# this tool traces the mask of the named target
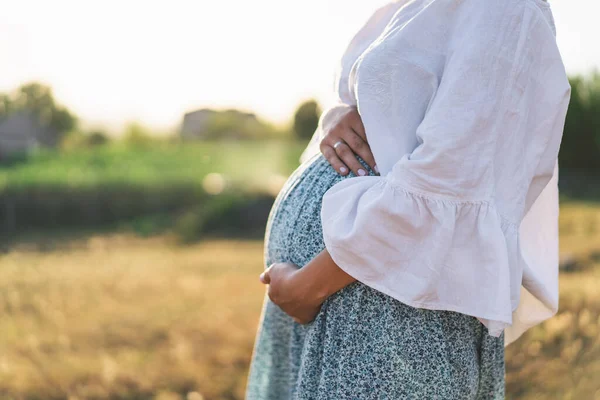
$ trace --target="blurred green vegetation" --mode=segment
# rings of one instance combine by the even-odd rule
[[[43,149],[31,154],[24,160],[0,166],[0,220],[4,221],[3,227],[10,233],[32,229],[43,228],[104,226],[130,220],[135,225],[140,218],[145,219],[146,232],[150,225],[162,226],[165,213],[175,220],[181,212],[186,214],[203,207],[212,210],[240,204],[243,198],[250,202],[267,196],[273,198],[279,186],[298,164],[298,158],[306,143],[294,141],[221,141],[181,142],[155,139],[150,142],[117,142],[67,150]],[[262,214],[268,213],[269,204],[265,204]],[[191,229],[188,224],[186,229],[198,232],[200,228]],[[222,201],[236,197],[236,201]],[[174,223],[178,227],[186,224]]]
[[[117,137],[101,129],[73,130],[63,135],[57,148],[37,148],[25,154],[16,154],[0,163],[0,221],[4,234],[39,229],[128,227],[145,236],[169,230],[178,231],[183,241],[191,241],[208,232],[219,232],[224,236],[244,233],[252,236],[264,228],[264,220],[252,227],[241,222],[240,216],[249,211],[259,219],[266,219],[272,200],[282,183],[298,164],[299,155],[317,126],[321,109],[313,99],[300,104],[290,124],[291,128],[278,128],[234,110],[213,113],[196,140],[185,140],[173,135],[158,135],[139,123],[129,123]],[[560,179],[561,201],[584,199],[591,202],[600,199],[600,93],[600,74],[596,72],[586,76],[571,77],[573,91],[559,158],[561,169]],[[27,84],[15,93],[33,93],[29,102],[42,110],[42,105],[54,105],[51,89],[38,84]],[[3,99],[4,116],[17,103],[15,95]]]
[[[131,186],[160,187],[166,185],[182,184],[201,185],[203,179],[208,173],[217,172],[235,181],[250,182],[258,182],[273,173],[288,174],[297,166],[299,155],[306,143],[294,141],[225,141],[179,142],[155,140],[149,146],[138,146],[117,142],[108,145],[87,147],[64,151],[47,149],[40,149],[21,162],[6,166],[0,166],[0,190],[4,191],[31,188],[86,188],[120,184]]]
[[[600,72],[595,71],[587,76],[580,75],[574,76],[570,79],[572,91],[559,158],[560,166],[573,169],[599,171],[600,167]]]

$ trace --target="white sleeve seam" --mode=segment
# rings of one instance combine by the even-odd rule
[[[494,210],[502,221],[503,225],[515,228],[519,225],[518,223],[500,213],[494,202],[488,199],[468,199],[462,200],[433,194],[429,194],[421,191],[410,189],[395,181],[387,180],[391,189],[396,191],[400,191],[410,196],[419,197],[427,201],[446,203],[450,203],[455,206],[468,205],[484,205],[494,209]]]
[[[392,189],[398,190],[406,193],[407,194],[420,197],[430,201],[451,203],[459,205],[462,204],[482,204],[491,205],[490,199],[459,199],[447,196],[440,195],[431,193],[427,193],[422,191],[407,187],[399,183],[398,181],[390,179],[386,179]]]

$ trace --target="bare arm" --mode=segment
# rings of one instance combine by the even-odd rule
[[[323,300],[357,280],[355,279],[340,268],[334,261],[326,249],[314,258],[303,268],[297,271],[299,282],[306,282],[312,286],[318,298]]]

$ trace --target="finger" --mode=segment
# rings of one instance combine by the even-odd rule
[[[366,141],[353,130],[348,129],[344,133],[344,140],[355,154],[361,157],[371,168],[376,171],[376,165],[375,160],[370,147]]]
[[[270,273],[272,266],[271,266],[261,273],[259,277],[260,281],[264,284],[270,284],[271,280],[270,275]]]
[[[336,153],[345,164],[358,176],[363,176],[367,175],[367,172],[357,159],[355,154],[349,146],[344,142],[337,144],[335,151]]]
[[[353,112],[348,114],[348,123],[353,132],[357,135],[368,145],[368,140],[363,122],[361,117],[357,110]],[[361,156],[365,161],[375,172],[375,173],[379,174],[379,171],[371,149],[360,151],[352,146],[352,138],[349,138],[347,141],[351,146],[355,153]]]
[[[321,144],[321,151],[324,156],[334,169],[343,176],[347,175],[349,172],[347,165],[343,163],[336,153],[332,146],[325,144]]]

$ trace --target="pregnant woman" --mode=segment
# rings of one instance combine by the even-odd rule
[[[276,200],[268,222],[265,247],[266,269],[260,278],[268,286],[249,374],[246,396],[248,400],[321,399],[504,399],[504,347],[527,329],[555,314],[558,306],[558,215],[557,160],[571,88],[556,44],[553,18],[549,4],[542,0],[398,0],[377,9],[348,45],[335,78],[338,103],[325,112],[301,165],[289,179]]]

